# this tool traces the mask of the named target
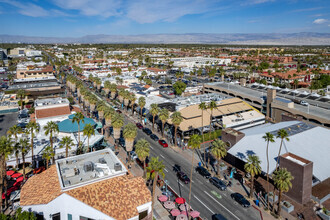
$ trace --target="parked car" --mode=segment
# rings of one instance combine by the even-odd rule
[[[157,141],[159,140],[158,136],[154,134],[151,134],[150,137],[152,140]]]
[[[144,164],[143,161],[142,161],[138,158],[136,158],[136,161],[139,166],[143,168],[144,168]],[[147,156],[146,160],[145,164],[146,162],[146,167],[148,167],[149,159]]]
[[[212,220],[227,220],[223,215],[219,214],[216,214],[212,215]]]
[[[136,123],[136,126],[140,129],[144,128],[142,127],[144,126],[140,123]]]
[[[165,148],[169,146],[168,145],[165,140],[160,140],[158,141],[160,145],[161,145]]]
[[[135,151],[131,151],[130,154],[131,159],[134,160],[138,158],[137,153],[136,155]]]
[[[187,184],[191,181],[190,180],[187,175],[183,172],[182,171],[178,171],[177,174],[177,176],[179,179],[180,180],[186,184]]]
[[[177,164],[176,163],[173,167],[173,171],[177,172],[181,171],[181,166]]]
[[[196,172],[197,172],[204,177],[208,179],[212,176],[211,175],[208,171],[208,170],[203,167],[199,166],[197,168],[196,166],[196,170],[195,168]]]
[[[119,138],[118,141],[119,145],[123,147],[125,147],[125,139],[123,138]]]
[[[148,135],[151,135],[152,133],[152,131],[148,128],[143,128],[143,132]]]
[[[232,200],[233,199],[241,205],[246,208],[250,207],[250,203],[247,199],[246,200],[244,196],[239,193],[232,193],[231,196]]]
[[[304,106],[308,106],[309,104],[309,103],[305,101],[301,101],[300,104]]]
[[[218,188],[223,191],[226,190],[227,187],[225,183],[216,177],[211,177],[209,180],[212,184]]]

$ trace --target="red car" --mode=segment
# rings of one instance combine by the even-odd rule
[[[140,123],[136,123],[136,126],[140,129],[144,128],[142,127],[144,126]]]
[[[165,148],[169,146],[168,145],[165,140],[160,140],[158,141],[160,145],[161,145]]]

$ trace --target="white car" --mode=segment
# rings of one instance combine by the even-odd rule
[[[301,101],[300,104],[304,106],[308,106],[310,104],[305,101]]]
[[[131,151],[130,154],[132,160],[134,160],[138,158],[137,154],[133,151]]]

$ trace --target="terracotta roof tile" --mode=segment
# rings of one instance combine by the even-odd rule
[[[143,177],[132,177],[132,174],[112,178],[70,190],[62,192],[60,186],[56,168],[54,165],[47,170],[40,174],[31,177],[22,187],[20,204],[23,206],[41,204],[47,204],[63,193],[65,193],[73,197],[113,218],[121,220],[128,219],[138,215],[137,207],[144,204],[151,202],[151,194],[146,186]]]
[[[52,108],[38,109],[35,110],[35,114],[37,119],[51,117],[63,115],[66,115],[71,114],[71,111],[69,106],[65,106],[63,107],[56,107]]]

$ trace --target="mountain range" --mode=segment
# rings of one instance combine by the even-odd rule
[[[11,35],[0,35],[0,43],[33,43],[37,44],[40,43],[44,44],[67,43],[78,43],[115,44],[123,43],[138,44],[224,44],[247,45],[330,45],[330,33],[300,32],[302,33],[272,33],[258,34],[260,33],[252,34],[212,34],[198,33],[176,34],[154,34],[132,35],[106,35],[102,34],[94,35],[88,35],[81,37],[43,37],[33,36]]]

